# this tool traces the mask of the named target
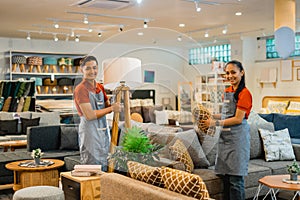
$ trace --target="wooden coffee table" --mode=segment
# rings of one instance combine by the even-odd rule
[[[0,146],[4,147],[3,148],[3,152],[7,152],[9,147],[10,147],[11,151],[13,151],[17,148],[23,148],[27,146],[27,140],[16,140],[12,141],[8,141],[0,142]]]
[[[44,160],[48,160],[53,162],[55,163],[49,166],[25,167],[21,166],[18,165],[22,162],[34,161],[32,160],[25,160],[13,162],[6,164],[5,167],[10,170],[14,170],[14,185],[13,187],[14,191],[27,187],[32,186],[46,185],[50,186],[54,186],[58,187],[59,183],[59,177],[58,168],[63,166],[64,165],[64,161],[59,160],[55,159],[41,159]]]
[[[295,196],[294,194],[293,200],[295,199],[297,195],[300,195],[300,184],[297,184],[287,183],[282,180],[288,180],[290,177],[290,175],[286,175],[288,174],[284,175],[274,175],[266,176],[260,179],[259,180],[259,184],[255,197],[254,196],[253,200],[258,200],[259,194],[263,186],[267,186],[269,189],[269,190],[265,196],[264,199],[270,194],[272,199],[276,200],[276,194],[281,190],[286,190],[295,191]],[[300,180],[300,176],[298,176],[299,181]]]

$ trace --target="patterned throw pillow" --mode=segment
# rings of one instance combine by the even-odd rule
[[[159,167],[154,167],[146,165],[137,162],[131,161],[127,161],[128,171],[130,175],[130,177],[147,183],[161,187],[164,187],[164,185],[161,178],[160,169]]]
[[[300,102],[292,101],[291,102],[290,100],[289,105],[285,113],[285,114],[294,115],[300,115]]]
[[[210,199],[208,191],[204,182],[200,176],[182,171],[166,167],[162,167],[161,170],[161,176],[166,188],[169,190],[189,196],[202,200],[206,200]]]
[[[195,126],[198,129],[197,132],[199,134],[200,138],[202,133],[213,136],[215,133],[215,127],[207,127],[203,121],[206,120],[211,117],[211,114],[207,108],[202,105],[203,104],[198,103],[193,109],[192,112],[194,120]]]
[[[269,100],[267,106],[268,113],[278,113],[285,114],[285,112],[289,102],[287,101],[279,101]]]
[[[180,140],[176,140],[176,143],[175,141],[174,145],[169,147],[171,155],[173,160],[181,162],[185,164],[185,171],[190,172],[190,173],[194,170],[194,166],[193,161],[190,156],[188,152],[186,147],[185,146]]]
[[[263,143],[265,154],[265,159],[266,161],[285,160],[293,160],[296,158],[295,157],[289,133],[287,128],[273,132],[263,129],[259,129],[260,134],[263,141]]]

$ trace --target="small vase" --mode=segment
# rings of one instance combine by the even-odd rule
[[[290,176],[290,180],[295,181],[299,180],[298,179],[298,173],[291,173]]]
[[[41,162],[40,158],[34,158],[35,165],[40,165],[40,160]]]

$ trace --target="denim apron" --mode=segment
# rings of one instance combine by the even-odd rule
[[[107,159],[109,151],[110,143],[110,137],[109,130],[107,124],[106,117],[104,116],[98,119],[94,120],[89,120],[91,121],[86,120],[84,116],[81,116],[80,120],[79,129],[79,142],[80,148],[81,164],[93,164],[102,165],[102,170],[107,172]],[[100,93],[96,94],[89,92],[89,97],[91,105],[93,110],[99,110],[105,108],[105,104],[104,95],[102,91]]]
[[[250,158],[250,128],[248,124],[246,119],[244,118],[241,124],[230,126],[224,126],[221,132],[218,145],[218,152],[215,169],[216,173],[225,175],[224,174],[240,176],[246,176],[248,172],[248,162]],[[226,92],[224,95],[224,103],[222,109],[222,119],[230,118],[234,116],[236,111],[236,101],[234,98],[234,93]]]

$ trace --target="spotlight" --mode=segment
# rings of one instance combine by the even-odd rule
[[[74,37],[75,35],[75,34],[74,30],[71,30],[71,35],[69,36]]]
[[[196,12],[200,12],[201,10],[201,6],[200,8],[199,3],[200,2],[196,1],[195,0]]]
[[[54,26],[57,30],[59,28],[59,24],[56,22],[55,21]]]
[[[80,41],[79,36],[76,36],[75,38],[75,42],[79,42]]]
[[[84,15],[84,19],[83,22],[84,24],[88,24],[89,23],[87,15]]]
[[[204,37],[207,37],[205,38],[209,37],[209,33],[207,32],[205,32]]]
[[[99,38],[103,35],[99,32],[98,35]]]
[[[122,26],[121,28],[120,26],[119,31],[122,32],[123,30]]]
[[[177,39],[179,42],[182,41],[182,36],[180,34],[177,38]]]
[[[226,34],[227,32],[227,27],[225,27],[222,31],[223,34]]]
[[[26,39],[29,40],[31,40],[31,37],[29,32],[28,31]]]
[[[58,38],[56,34],[52,35],[54,36],[54,41],[57,42],[58,40]]]
[[[90,27],[89,26],[88,32],[92,32],[94,30]]]
[[[67,34],[66,37],[65,41],[69,41],[69,34]]]
[[[142,1],[143,0],[136,0],[136,1],[139,5]]]
[[[144,28],[148,28],[148,26],[147,21],[144,21]]]

